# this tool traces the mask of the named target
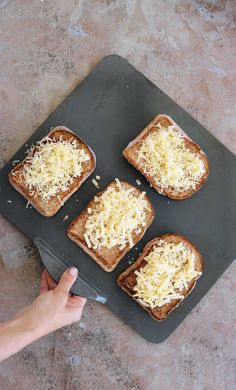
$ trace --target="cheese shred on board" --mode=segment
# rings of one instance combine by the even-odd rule
[[[158,124],[155,131],[151,133],[144,139],[138,152],[138,159],[144,172],[152,176],[156,184],[163,190],[170,186],[179,191],[186,190],[191,188],[195,189],[197,184],[205,171],[204,165],[199,156],[187,147],[185,143],[184,138],[175,127],[174,125],[164,127]]]
[[[126,189],[122,187],[122,185],[118,179],[116,181],[116,187],[109,187],[103,192],[101,196],[94,198],[95,206],[93,209],[88,210],[89,215],[85,224],[85,231],[84,236],[86,243],[89,248],[99,249],[103,247],[110,249],[115,246],[118,246],[121,251],[128,244],[130,248],[133,246],[132,233],[139,234],[146,225],[146,210],[148,210],[148,202],[144,197],[146,192],[142,192],[139,196],[133,194],[135,188]]]
[[[181,293],[183,290],[188,288],[188,283],[194,279],[197,279],[202,273],[195,270],[195,253],[185,246],[183,242],[177,243],[169,243],[163,240],[159,240],[153,249],[144,259],[147,263],[145,266],[135,271],[136,279],[136,284],[134,288],[135,294],[134,296],[145,306],[150,308],[159,307],[176,299],[182,299],[185,297]]]
[[[32,147],[21,172],[21,179],[26,185],[29,188],[31,196],[40,196],[42,200],[47,202],[52,196],[56,196],[58,193],[67,191],[69,187],[73,182],[75,178],[81,176],[83,169],[82,163],[88,161],[90,158],[88,154],[80,147],[78,141],[74,140],[63,140],[62,136],[58,141],[48,137],[45,137],[37,143],[36,148]]]

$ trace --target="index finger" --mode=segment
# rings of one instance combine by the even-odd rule
[[[50,290],[49,289],[49,288],[47,280],[46,271],[45,269],[42,274],[40,286],[40,294],[42,294]]]
[[[49,274],[47,270],[45,270],[45,273],[47,281],[48,286],[50,290],[52,290],[56,288],[57,284],[50,274]]]

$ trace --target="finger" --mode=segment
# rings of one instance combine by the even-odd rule
[[[84,307],[86,303],[86,299],[81,297],[73,297],[69,299],[68,298],[66,305],[69,310],[73,312],[74,312],[75,315],[79,315],[79,317],[81,317]]]
[[[78,273],[78,272],[77,268],[73,267],[71,267],[65,271],[62,275],[60,280],[55,290],[55,291],[59,291],[64,293],[68,295],[70,289],[74,283],[77,277]]]
[[[82,308],[84,307],[87,301],[87,299],[86,298],[75,295],[73,295],[69,300],[72,304]]]
[[[50,274],[46,271],[45,271],[47,282],[50,290],[52,290],[56,288],[57,284]]]
[[[42,274],[41,282],[40,287],[40,294],[42,294],[48,291],[49,289],[48,282],[47,284],[46,270],[44,270]]]

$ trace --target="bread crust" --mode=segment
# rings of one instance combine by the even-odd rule
[[[133,141],[131,141],[123,151],[123,155],[130,164],[134,166],[137,170],[141,172],[149,182],[154,189],[159,193],[167,196],[172,199],[178,200],[185,199],[191,196],[199,190],[203,185],[206,181],[209,175],[209,163],[207,157],[198,144],[194,143],[190,138],[176,123],[173,119],[168,116],[163,114],[158,114],[153,120]],[[174,125],[178,131],[183,137],[186,147],[190,149],[198,155],[202,161],[205,169],[204,173],[201,178],[197,184],[195,189],[191,188],[180,192],[169,186],[167,188],[163,189],[155,183],[153,176],[146,172],[144,170],[140,165],[141,160],[138,163],[138,151],[141,146],[142,141],[151,133],[156,130],[156,126],[158,123],[162,125],[167,126]]]
[[[75,178],[73,182],[65,192],[61,192],[56,195],[51,197],[47,202],[43,201],[39,195],[34,197],[30,195],[30,191],[23,181],[22,183],[20,178],[20,174],[22,169],[26,163],[27,157],[21,162],[13,168],[9,174],[9,180],[11,184],[17,191],[23,195],[30,204],[40,213],[45,216],[50,217],[56,214],[59,210],[64,204],[72,195],[92,173],[95,169],[96,165],[96,158],[94,153],[90,147],[78,136],[69,129],[63,126],[57,126],[48,133],[47,137],[59,140],[61,136],[63,140],[76,140],[84,150],[90,155],[90,160],[82,163],[83,169],[81,176]],[[37,145],[33,149],[33,154],[37,152]],[[58,198],[59,195],[60,201]]]
[[[67,232],[68,237],[83,249],[92,258],[107,272],[112,272],[119,262],[130,249],[128,242],[122,250],[117,246],[109,249],[102,247],[99,251],[99,249],[88,248],[88,247],[84,238],[84,234],[85,230],[84,226],[87,219],[89,215],[87,210],[89,208],[93,209],[95,203],[93,198],[88,204],[84,210],[74,219],[68,227]],[[149,207],[151,211],[146,211],[146,221],[147,223],[145,227],[143,227],[141,233],[137,234],[132,234],[132,238],[134,245],[143,237],[147,229],[153,221],[155,214],[153,206],[148,196],[146,194],[144,198],[148,201]],[[142,192],[141,190],[128,183],[124,181],[120,181],[121,185],[128,189],[133,187],[138,197]],[[112,187],[116,188],[116,182],[111,182],[104,190],[95,195],[96,197],[100,197],[108,187]]]
[[[144,309],[149,313],[151,317],[158,321],[164,321],[171,312],[173,310],[178,307],[181,302],[188,296],[195,286],[198,278],[193,279],[192,281],[188,283],[188,288],[181,291],[181,293],[185,298],[172,300],[170,303],[165,304],[161,307],[149,308],[145,306],[133,296],[136,292],[132,289],[136,284],[136,276],[133,271],[139,270],[142,266],[143,268],[147,263],[144,258],[147,254],[151,252],[153,247],[159,240],[163,240],[169,242],[173,242],[177,243],[182,242],[195,253],[196,257],[195,264],[195,269],[200,272],[203,272],[203,264],[204,266],[203,258],[196,246],[191,243],[188,239],[181,235],[172,233],[174,234],[168,234],[162,235],[150,241],[144,248],[142,253],[134,264],[133,264],[118,276],[117,281],[118,285],[127,293]]]

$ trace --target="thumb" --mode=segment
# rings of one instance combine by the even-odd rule
[[[78,272],[77,268],[73,267],[70,267],[63,273],[59,282],[55,290],[68,294],[77,277],[78,273]]]

